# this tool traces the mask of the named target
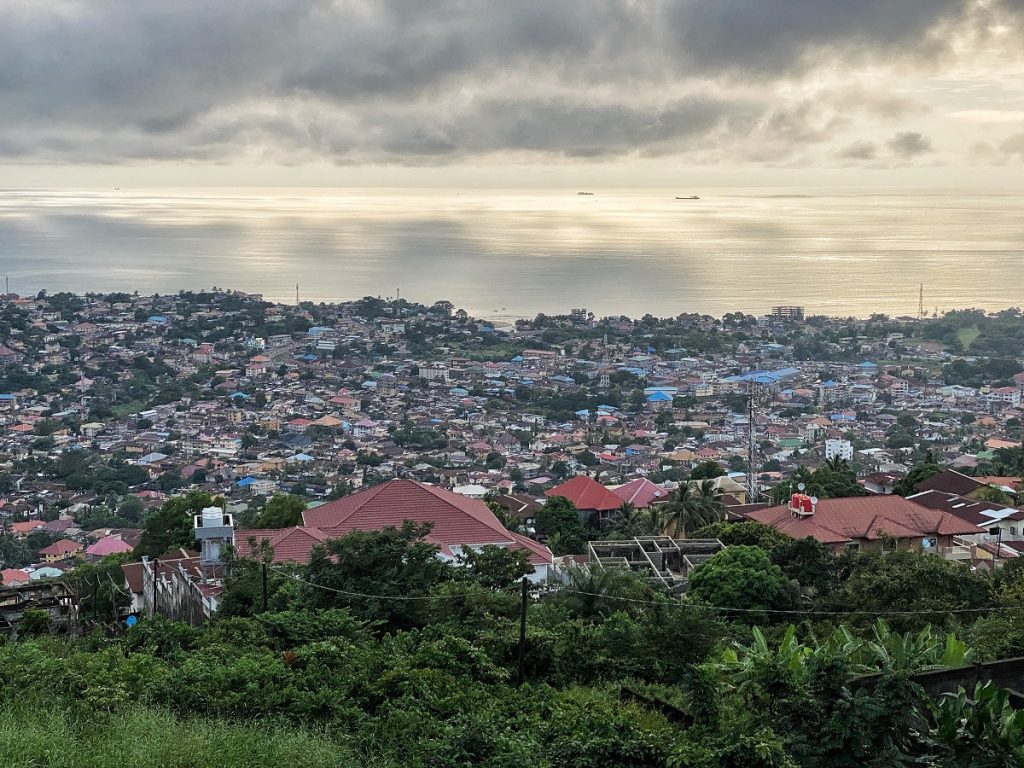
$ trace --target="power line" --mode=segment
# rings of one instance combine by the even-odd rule
[[[288,577],[307,585],[345,596],[388,601],[400,601],[404,602],[458,599],[466,597],[460,594],[446,595],[428,595],[414,596],[392,595],[379,595],[343,590],[305,580],[296,575],[292,574]]]
[[[863,610],[831,611],[812,609],[780,609],[736,608],[678,601],[654,601],[568,589],[558,589],[555,594],[568,593],[596,597],[630,603],[666,607],[676,607],[700,610],[764,614],[844,616],[880,616],[952,614],[971,613],[1010,612],[1018,609],[1010,607],[960,608],[920,610],[899,610],[879,611]]]
[[[961,614],[1003,612],[1010,612],[1018,609],[1010,607],[964,608],[939,608],[927,610],[890,610],[886,611],[858,610],[837,611],[812,609],[771,609],[726,607],[680,601],[656,601],[590,592],[568,588],[561,588],[551,591],[548,595],[573,594],[643,605],[672,608],[752,614],[836,616],[873,616],[878,617],[947,614]],[[345,596],[388,601],[436,601],[465,598],[464,594],[419,596],[379,595],[343,590],[305,580],[296,575],[289,575],[290,578],[310,586]]]

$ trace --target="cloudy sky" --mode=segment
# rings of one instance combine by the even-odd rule
[[[1020,187],[1024,178],[1024,0],[530,0],[479,2],[456,0],[3,0],[0,14],[0,185],[354,185],[663,186],[711,184],[915,185]]]

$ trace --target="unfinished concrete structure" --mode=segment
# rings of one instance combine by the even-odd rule
[[[676,539],[666,536],[641,536],[628,539],[609,541],[591,541],[588,545],[589,567],[614,568],[628,568],[646,577],[651,581],[674,591],[684,591],[690,572],[697,566],[725,547],[719,539]]]
[[[76,600],[75,594],[68,584],[62,581],[40,581],[6,588],[0,590],[0,634],[16,637],[18,628],[26,610],[37,609],[46,612],[50,618],[51,625],[55,631],[67,631],[75,622],[77,617]]]

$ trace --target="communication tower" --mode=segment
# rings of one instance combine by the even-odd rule
[[[599,388],[606,390],[610,387],[610,373],[609,375],[610,364],[608,350],[608,337],[606,331],[603,338],[602,359],[600,371]]]

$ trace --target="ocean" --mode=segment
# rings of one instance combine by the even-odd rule
[[[8,275],[11,291],[24,294],[46,291],[167,293],[218,286],[259,293],[274,301],[304,301],[341,301],[368,295],[395,296],[428,303],[445,298],[475,315],[506,319],[584,307],[600,316],[611,314],[671,316],[682,313],[765,312],[775,304],[800,304],[813,314],[866,316],[874,312],[916,316],[921,284],[927,313],[965,307],[998,309],[1021,304],[1024,285],[1024,219],[1021,193],[926,190],[802,190],[754,188],[656,190],[599,190],[583,196],[572,190],[196,189],[0,190],[0,278]],[[699,193],[700,200],[674,199]]]

